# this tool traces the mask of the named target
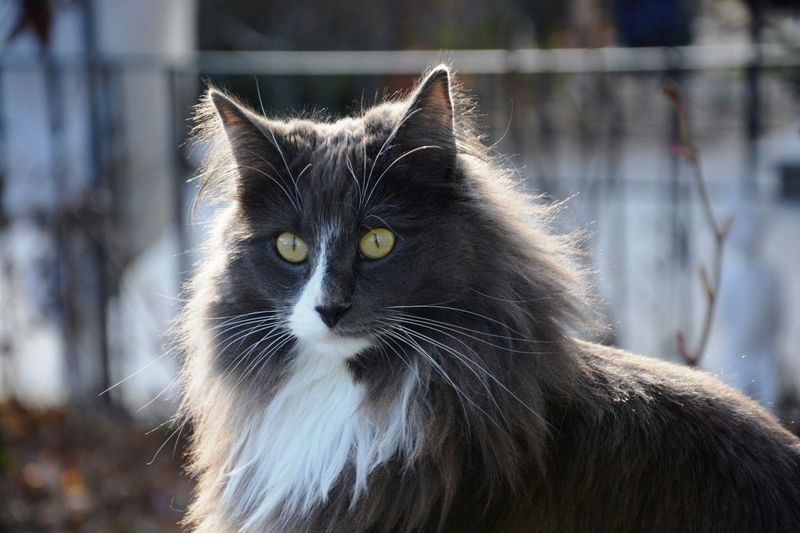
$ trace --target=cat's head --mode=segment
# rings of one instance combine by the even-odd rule
[[[424,77],[408,97],[374,106],[358,115],[333,122],[268,119],[212,88],[199,110],[199,137],[208,151],[200,183],[223,200],[225,206],[213,222],[214,236],[192,284],[177,330],[184,355],[182,413],[192,419],[196,438],[191,469],[200,474],[206,500],[195,504],[194,519],[202,522],[205,510],[222,505],[239,518],[256,521],[278,509],[310,507],[327,499],[331,491],[346,490],[356,502],[370,481],[376,488],[392,471],[376,467],[388,461],[428,461],[413,474],[441,487],[418,510],[418,519],[445,507],[456,480],[484,462],[471,490],[517,489],[524,482],[526,469],[542,461],[548,429],[544,390],[565,391],[570,381],[564,328],[580,305],[580,282],[569,266],[569,245],[539,228],[551,211],[530,201],[506,169],[482,146],[464,114],[469,105],[453,86],[449,69],[437,66]]]
[[[537,327],[546,329],[569,314],[567,270],[559,263],[560,244],[530,229],[530,206],[480,147],[459,109],[465,107],[444,65],[430,71],[407,98],[378,105],[358,115],[333,122],[318,122],[301,119],[282,121],[265,118],[213,88],[200,110],[205,136],[222,145],[208,160],[203,187],[223,192],[229,206],[214,254],[222,258],[213,276],[215,288],[205,307],[217,352],[214,360],[219,370],[236,375],[256,374],[264,365],[285,364],[296,347],[331,360],[371,359],[378,351],[385,360],[425,352],[426,339],[453,344],[442,333],[463,341],[485,333],[490,344],[511,343],[506,314],[518,320],[532,309],[522,302],[550,299],[562,309],[547,312]]]

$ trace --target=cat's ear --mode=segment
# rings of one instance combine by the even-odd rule
[[[455,166],[456,156],[456,139],[454,127],[454,117],[453,100],[451,94],[451,74],[446,66],[442,65],[435,68],[421,81],[411,97],[409,105],[398,127],[393,144],[399,152],[395,157],[402,157],[419,165],[423,165],[427,171],[442,175],[449,174]]]
[[[267,140],[262,129],[256,123],[257,119],[254,114],[227,96],[215,89],[211,89],[208,96],[215,109],[224,130],[234,156],[238,163],[240,159],[249,161],[247,154],[247,149],[259,147],[262,151]]]
[[[268,119],[261,117],[215,89],[210,89],[208,96],[222,125],[238,169],[239,182],[236,189],[242,194],[254,187],[261,189],[275,184],[276,180],[285,180],[284,172],[277,170],[285,168],[285,153],[288,149],[285,143],[281,143],[282,137],[280,124],[270,123]],[[277,183],[279,187],[285,184]]]

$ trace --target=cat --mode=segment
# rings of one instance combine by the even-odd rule
[[[335,121],[271,120],[212,87],[197,108],[197,138],[208,151],[201,179],[201,196],[218,200],[219,211],[176,329],[182,353],[182,416],[193,425],[189,469],[199,483],[184,525],[197,531],[284,531],[789,532],[800,528],[800,442],[757,405],[705,373],[576,339],[592,313],[573,238],[549,231],[555,209],[527,196],[507,164],[482,144],[470,117],[473,104],[464,96],[447,65],[432,68],[409,94]]]

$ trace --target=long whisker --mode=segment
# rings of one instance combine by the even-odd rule
[[[240,164],[239,163],[238,168],[243,168],[257,172],[273,181],[286,195],[292,205],[297,211],[301,211],[300,205],[295,200],[295,199],[283,185],[282,183],[271,175],[258,168],[246,165]]]
[[[490,295],[483,292],[472,287],[470,287],[470,290],[484,297],[502,302],[518,304],[525,303],[531,303],[546,300],[553,299],[549,296],[545,296],[536,298],[519,300],[507,299],[495,296]]]
[[[218,350],[211,364],[215,363],[231,345],[238,341],[242,342],[249,336],[271,328],[277,328],[281,326],[276,322],[272,322],[270,323],[258,324],[244,331],[240,332],[233,336],[221,350]],[[229,365],[234,363],[243,354],[238,354]],[[224,340],[220,342],[226,342]]]
[[[170,433],[170,434],[161,446],[157,450],[154,455],[149,462],[146,462],[147,466],[151,466],[154,462],[160,452],[172,438],[174,436],[179,433],[180,430],[188,423],[189,419],[187,417],[180,425],[180,426]]]
[[[270,359],[281,349],[288,344],[293,341],[293,337],[291,334],[287,333],[280,342],[269,351],[263,350],[254,362],[253,369],[248,372],[244,373],[240,381],[241,382],[247,374],[255,372],[255,374],[249,388],[252,388],[253,383],[257,380],[262,369],[265,368]]]
[[[410,331],[399,324],[390,324],[396,328],[396,332],[404,336],[392,334],[392,337],[407,344],[424,356],[454,390],[456,393],[484,414],[497,425],[496,421],[481,407],[474,402],[452,379],[438,362],[410,335]],[[469,420],[468,414],[462,400],[462,410],[464,408],[465,420]]]
[[[364,193],[366,193],[366,188],[371,180],[376,165],[385,149],[388,145],[395,137],[397,133],[404,123],[421,110],[422,109],[415,109],[406,115],[385,140],[381,146],[371,166],[369,174],[363,184],[364,189]]]
[[[170,418],[159,424],[145,433],[145,436],[148,436],[154,432],[160,429],[164,426],[171,423],[175,423],[173,418]]]
[[[162,354],[154,359],[138,370],[136,371],[112,385],[98,394],[98,396],[104,395],[113,389],[128,381],[151,367],[163,358],[175,350],[171,349],[166,351]]]
[[[487,394],[506,423],[508,423],[503,412],[485,381],[468,363],[474,365],[480,369],[491,378],[491,374],[479,364],[469,358],[465,355],[460,353],[428,336],[404,327],[406,333],[432,345],[443,349],[454,356],[463,363],[478,380],[484,388]]]
[[[460,330],[465,329],[472,331],[467,328],[455,328],[444,322],[436,321],[429,322],[425,319],[408,315],[402,316],[402,320],[434,331],[438,331],[454,339],[457,338],[445,332],[445,330],[454,332],[465,337],[473,339],[479,342],[511,353],[533,355],[551,355],[557,352],[549,351],[538,351],[520,350],[499,345]],[[505,338],[500,336],[496,337]]]
[[[308,169],[312,167],[312,163],[308,163],[300,172],[297,177],[297,181],[299,182],[299,180]]]
[[[295,191],[297,198],[298,205],[300,204],[300,195],[296,180],[293,176],[283,152],[278,143],[275,134],[268,120],[266,121],[266,125],[271,137],[271,139],[281,158],[288,174],[294,185]],[[257,91],[259,102],[263,115],[267,116],[264,110],[263,101],[261,97],[260,88],[258,84],[258,79],[256,78]],[[300,210],[298,206],[298,212]]]
[[[457,357],[464,357],[486,373],[486,375],[494,381],[513,398],[546,424],[551,425],[548,421],[526,403],[522,400],[490,372],[482,366],[476,363],[463,354],[457,351],[443,343],[414,331],[412,330],[408,330],[416,335],[421,335],[427,338],[428,342],[435,345]],[[472,352],[475,353],[468,345],[459,339],[452,337],[459,342]]]
[[[269,357],[285,344],[283,340],[291,339],[291,335],[287,330],[278,335],[263,349],[259,353],[247,366],[243,371],[242,374],[236,384],[237,387],[242,381],[255,367],[259,365],[262,360]],[[253,346],[251,353],[254,351],[255,346],[268,339],[266,336]],[[235,367],[231,369],[229,374],[233,372]]]
[[[522,337],[518,337],[487,332],[464,326],[422,316],[403,312],[395,313],[395,316],[409,317],[430,323],[438,324],[484,336],[507,340],[511,340],[523,342],[550,344],[555,342],[553,341],[541,341]]]
[[[270,314],[276,314],[282,312],[282,310],[276,309],[274,310],[263,310],[250,312],[241,314],[221,316],[203,317],[206,320],[220,320],[241,318],[248,317],[253,315]]]
[[[387,334],[392,331],[384,329],[376,335],[376,340],[381,341],[388,340]],[[397,355],[410,371],[415,372],[408,361],[401,353],[395,351],[393,352]],[[385,348],[386,346],[382,344],[378,344],[377,347],[381,349]],[[383,351],[384,355],[386,353],[384,349]],[[387,358],[388,360],[388,353]]]
[[[212,348],[217,352],[211,362],[212,366],[218,360],[231,345],[238,341],[242,341],[250,335],[279,324],[281,319],[274,317],[268,317],[266,318],[251,321],[249,320],[233,324],[222,331],[217,333],[209,342],[213,341],[217,338],[234,329],[243,327],[244,325],[253,324],[252,326],[237,332],[229,338],[221,340]],[[220,345],[224,342],[228,343],[220,349]]]
[[[154,398],[153,398],[143,405],[136,410],[136,413],[139,413],[144,410],[151,405],[156,401],[172,387],[177,380],[177,377],[171,380],[160,392],[156,394]]]
[[[359,198],[357,212],[360,207],[362,197],[361,185],[353,169],[352,164],[349,157],[345,159],[346,166],[356,185],[356,190],[359,194]]]
[[[400,354],[403,344],[407,345],[413,350],[421,355],[427,360],[435,370],[455,392],[461,406],[467,426],[470,427],[470,418],[464,400],[474,404],[460,388],[455,383],[446,372],[425,350],[420,347],[415,347],[416,342],[412,339],[408,339],[404,338],[399,335],[400,331],[396,331],[388,332],[384,339],[387,343],[387,345],[398,357],[402,357]],[[391,344],[387,342],[391,341]]]
[[[368,205],[373,194],[385,174],[397,163],[406,157],[421,150],[432,149],[444,150],[442,147],[433,145],[426,145],[412,149],[404,153],[396,158],[386,167],[372,186],[364,203]]]
[[[526,335],[510,327],[509,325],[487,316],[473,311],[455,307],[446,306],[438,304],[422,304],[420,305],[407,305],[389,306],[385,309],[403,309],[424,308],[448,310],[476,316],[483,319],[498,325],[514,333],[523,337]]]
[[[377,215],[373,214],[369,214],[365,216],[363,220],[365,221],[370,218],[375,218],[385,227],[389,229],[394,233],[397,234],[397,233],[391,226],[388,222],[387,222],[381,217]]]
[[[266,315],[237,319],[233,319],[207,329],[210,333],[221,328],[225,328],[215,334],[216,335],[209,340],[212,341],[226,332],[236,328],[251,324],[273,322],[280,319],[279,312],[271,315]]]
[[[231,319],[214,327],[209,329],[209,332],[226,325],[231,325],[231,327],[227,328],[210,339],[212,341],[222,334],[235,328],[245,324],[255,322],[262,319],[258,318],[249,319],[241,322],[234,323],[236,318],[245,317],[251,315],[269,313],[274,315],[281,311],[257,311],[259,312],[248,313],[241,315],[235,315],[228,317],[220,317],[208,318],[212,320],[224,318]],[[140,374],[154,365],[160,360],[171,353],[175,352],[175,348],[171,348],[154,359],[141,368],[124,378],[120,380],[98,394],[98,396],[105,394]]]
[[[259,344],[269,339],[272,334],[276,331],[282,329],[282,325],[269,325],[253,331],[249,332],[246,337],[266,330],[266,333],[262,335],[259,339],[246,350],[237,355],[228,365],[226,369],[223,377],[228,376],[235,370],[242,361],[249,357]]]

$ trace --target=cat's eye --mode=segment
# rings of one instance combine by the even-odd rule
[[[276,239],[276,248],[280,256],[287,261],[293,263],[301,263],[308,257],[308,249],[306,245],[301,239],[291,232],[281,232]]]
[[[377,228],[369,231],[363,235],[359,243],[359,251],[366,259],[375,260],[384,257],[392,250],[395,242],[395,236],[393,232],[385,228]]]

